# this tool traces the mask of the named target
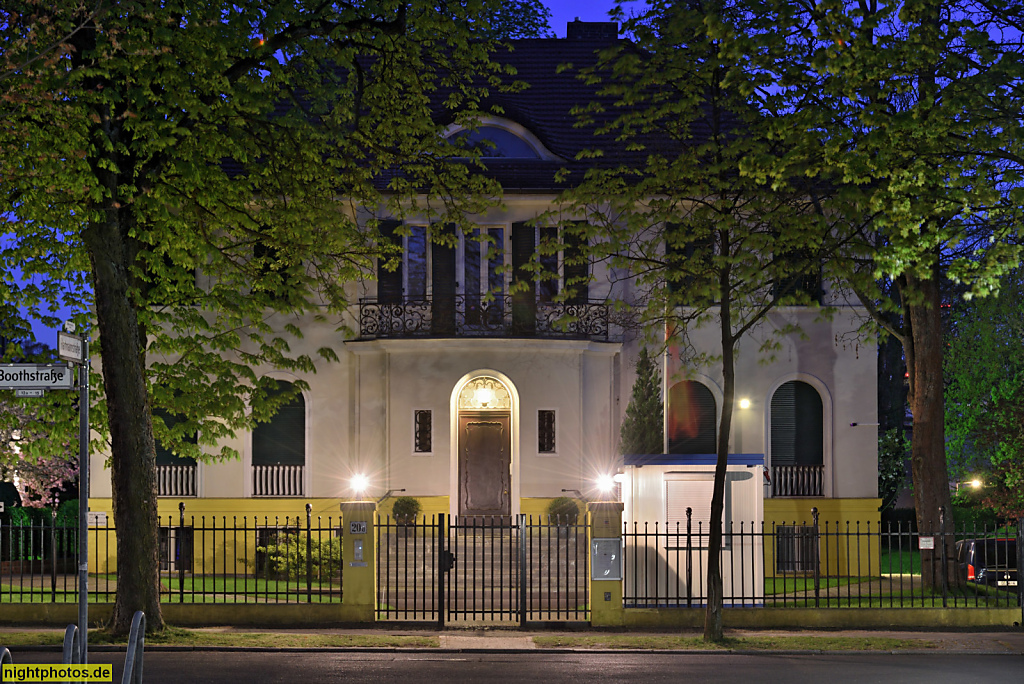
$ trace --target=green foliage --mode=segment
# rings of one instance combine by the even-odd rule
[[[984,482],[979,498],[1002,516],[1016,517],[1024,513],[1024,366],[1024,282],[1019,270],[1002,280],[999,295],[957,303],[950,316],[944,359],[946,409],[947,453],[952,478],[963,481],[977,477]]]
[[[878,456],[878,489],[882,502],[881,511],[892,507],[906,483],[906,468],[909,449],[909,443],[900,427],[882,433],[879,437]]]
[[[414,524],[421,510],[421,504],[416,498],[407,496],[402,496],[395,499],[392,509],[392,518],[398,524]]]
[[[630,401],[620,431],[620,454],[658,454],[664,451],[664,414],[661,396],[661,377],[655,362],[645,347],[641,347],[636,364],[636,376]]]
[[[11,525],[19,527],[27,526],[31,524],[31,515],[28,509],[21,507],[17,507],[10,510],[10,517]]]
[[[481,17],[483,34],[489,38],[504,40],[526,38],[543,38],[554,37],[550,26],[551,12],[540,0],[509,0],[499,3],[485,3]]]
[[[328,581],[340,574],[342,566],[341,539],[335,537],[310,539],[306,533],[286,532],[279,532],[271,543],[256,548],[257,552],[266,554],[266,563],[264,567],[257,568],[257,572],[266,572],[268,577],[284,580],[305,580],[307,576],[307,557],[309,561],[309,577],[316,581]],[[307,541],[309,545],[309,552],[307,555]]]
[[[575,500],[564,496],[553,499],[549,504],[547,510],[549,521],[557,524],[570,525],[576,524],[579,516],[579,508]]]

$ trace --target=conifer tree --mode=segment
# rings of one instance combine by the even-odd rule
[[[624,454],[650,454],[663,453],[664,440],[663,407],[660,390],[661,378],[655,363],[645,346],[641,348],[636,364],[637,375],[633,387],[632,394],[620,432],[620,451]]]

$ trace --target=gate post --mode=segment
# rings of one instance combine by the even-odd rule
[[[623,590],[622,583],[623,553],[622,520],[623,502],[590,502],[586,505],[589,516],[589,538],[591,575],[590,582],[591,626],[624,626]]]
[[[377,580],[376,568],[375,532],[376,503],[372,501],[341,502],[342,520],[342,558],[345,562],[342,573],[342,603],[346,610],[345,620],[355,622],[374,622],[376,618]]]

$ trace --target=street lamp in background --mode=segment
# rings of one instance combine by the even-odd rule
[[[974,490],[980,489],[982,485],[981,480],[977,478],[973,478],[972,480],[966,481],[961,482],[961,481],[956,482],[955,494],[959,494],[961,484],[968,485]]]

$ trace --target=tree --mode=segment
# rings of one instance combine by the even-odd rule
[[[664,412],[661,397],[661,378],[654,361],[650,355],[646,346],[642,346],[636,364],[636,377],[631,396],[620,431],[620,453],[625,454],[653,454],[662,453],[664,449]]]
[[[465,159],[474,153],[453,150],[432,115],[432,100],[459,122],[470,123],[484,88],[470,85],[474,74],[484,69],[486,85],[496,86],[501,73],[489,67],[487,41],[477,41],[469,27],[484,6],[391,1],[347,4],[278,2],[226,6],[215,2],[41,3],[28,0],[6,4],[0,25],[0,62],[8,67],[0,87],[0,173],[6,217],[0,255],[7,274],[19,268],[24,280],[4,279],[0,301],[13,302],[54,327],[57,305],[72,304],[78,324],[91,333],[102,362],[119,563],[118,589],[110,629],[125,634],[135,610],[145,610],[149,629],[160,629],[154,433],[151,409],[160,408],[179,419],[174,428],[199,435],[198,446],[180,445],[185,455],[201,457],[224,437],[266,419],[287,400],[259,372],[272,367],[308,372],[336,355],[325,347],[316,358],[289,352],[304,320],[332,317],[344,331],[349,282],[365,273],[387,244],[374,229],[379,215],[413,212],[434,223],[462,222],[462,209],[479,209],[498,189],[471,174]],[[232,457],[224,450],[206,457]]]
[[[1000,3],[896,2],[883,5],[873,0],[806,5],[778,2],[761,6],[762,30],[733,36],[728,26],[714,29],[717,36],[729,36],[730,49],[751,57],[751,69],[769,75],[777,88],[767,102],[777,114],[774,135],[792,149],[784,159],[751,160],[743,171],[755,177],[786,178],[796,170],[838,190],[822,211],[847,217],[844,258],[829,261],[831,276],[847,281],[873,316],[876,326],[900,342],[908,373],[908,398],[914,421],[911,456],[917,523],[922,531],[937,528],[940,507],[952,517],[945,457],[942,362],[941,287],[944,278],[965,284],[976,297],[993,291],[999,276],[1019,260],[1019,251],[1009,238],[1016,233],[1023,196],[1018,88],[1023,74],[1019,44],[1020,8]],[[958,577],[952,560],[945,571],[950,582]],[[932,572],[926,581],[941,580],[942,574]],[[923,560],[931,563],[933,551],[924,551]]]
[[[487,28],[481,33],[492,39],[507,40],[526,38],[549,38],[554,36],[550,27],[551,11],[538,0],[512,0],[508,2],[490,4],[485,7],[482,18]]]
[[[949,334],[944,356],[946,378],[945,403],[947,434],[947,454],[951,477],[961,482],[981,475],[984,483],[983,503],[1005,517],[1020,517],[1024,511],[1024,391],[1024,283],[1019,270],[1002,279],[999,296],[960,302],[954,305],[949,324]]]
[[[603,117],[591,155],[596,161],[583,183],[564,195],[573,212],[587,216],[587,224],[567,224],[566,230],[579,234],[576,243],[590,245],[588,259],[607,259],[613,269],[627,270],[635,285],[633,306],[641,306],[640,324],[664,330],[691,350],[698,347],[685,341],[702,330],[715,331],[717,351],[690,354],[684,361],[688,367],[717,366],[724,378],[706,571],[708,592],[703,638],[713,642],[722,640],[723,583],[720,555],[726,479],[736,379],[735,361],[740,342],[756,330],[765,337],[760,353],[770,354],[775,334],[793,331],[792,322],[772,328],[766,324],[768,314],[780,305],[813,303],[818,297],[820,262],[830,235],[825,219],[813,211],[813,194],[783,179],[770,188],[739,172],[747,157],[773,157],[781,153],[769,138],[761,110],[752,99],[757,75],[745,71],[744,60],[723,59],[721,42],[708,33],[709,22],[727,22],[730,31],[742,34],[749,26],[742,3],[717,2],[685,5],[654,0],[644,14],[625,23],[625,31],[632,34],[635,44],[610,50],[587,77],[602,84],[600,94],[607,99],[582,106],[577,110],[585,123]],[[600,164],[604,151],[615,146],[635,163],[612,168]]]

